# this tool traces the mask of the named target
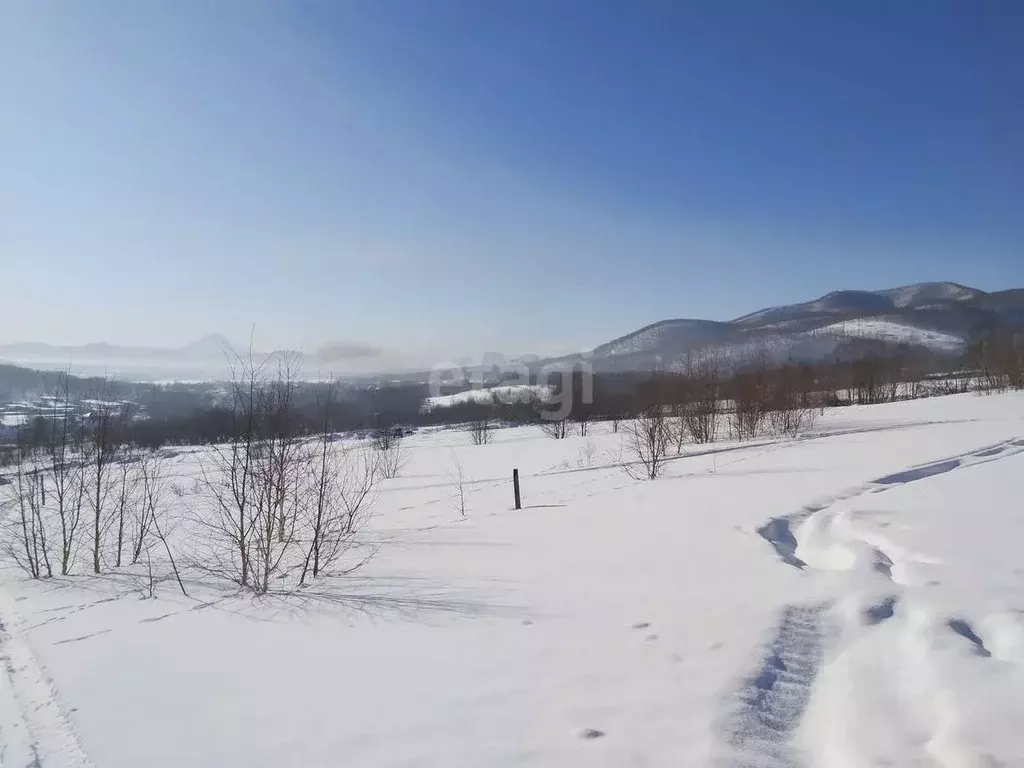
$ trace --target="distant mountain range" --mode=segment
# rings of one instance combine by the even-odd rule
[[[989,330],[1024,324],[1024,289],[988,292],[949,282],[929,282],[876,291],[838,290],[811,301],[763,309],[729,321],[674,319],[657,322],[596,347],[586,358],[596,371],[642,371],[657,367],[671,368],[683,365],[688,355],[705,350],[715,352],[727,362],[740,362],[763,350],[778,360],[820,360],[853,354],[867,347],[881,348],[903,345],[954,355]],[[42,343],[0,344],[0,360],[43,369],[71,367],[80,374],[105,374],[140,380],[222,378],[228,374],[228,356],[240,348],[218,334],[210,334],[180,348],[132,347],[100,343],[77,346],[59,346]],[[395,365],[377,348],[358,344],[332,343],[304,356],[307,369],[344,370],[356,360],[363,370],[384,374]],[[534,368],[546,363],[571,364],[584,359],[580,354],[538,361],[532,356],[523,357]],[[400,374],[400,380],[426,380],[428,374],[421,369]],[[481,369],[501,368],[503,359],[485,359]],[[264,360],[287,352],[253,352],[255,359]]]
[[[184,346],[176,348],[119,346],[106,343],[92,343],[78,346],[68,345],[54,345],[37,342],[24,342],[0,345],[0,357],[18,361],[36,358],[50,360],[64,360],[69,363],[80,361],[101,362],[105,361],[132,360],[170,361],[179,360],[221,360],[233,347],[227,339],[219,334],[210,334]]]
[[[0,361],[46,370],[58,370],[68,368],[80,375],[110,375],[117,378],[143,381],[166,379],[217,379],[229,376],[232,361],[238,355],[249,356],[249,351],[243,346],[233,344],[221,334],[210,334],[181,347],[157,347],[125,346],[102,343],[79,345],[56,345],[34,342],[0,344]],[[329,370],[333,365],[353,360],[373,360],[381,351],[367,345],[332,343],[303,356],[307,369],[322,366]],[[251,353],[254,361],[263,362],[290,354],[291,350],[276,350],[271,352],[255,351]]]
[[[678,319],[657,322],[594,348],[588,359],[596,371],[629,371],[679,367],[689,355],[702,350],[713,351],[728,361],[739,362],[764,349],[776,360],[821,360],[852,353],[856,348],[904,345],[950,354],[958,353],[987,330],[1024,323],[1024,289],[988,292],[949,282],[928,282],[875,291],[849,290],[836,291],[808,302],[766,308],[729,321]],[[583,359],[577,355],[545,361],[549,363],[570,363]]]

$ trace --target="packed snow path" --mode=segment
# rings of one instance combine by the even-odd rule
[[[808,703],[812,685],[821,665],[823,648],[822,615],[826,605],[789,605],[782,610],[779,624],[765,650],[765,655],[740,691],[736,708],[727,715],[722,726],[727,744],[734,752],[731,757],[722,761],[723,766],[740,766],[756,765],[774,768],[790,768],[797,765],[789,743]]]
[[[725,747],[719,761],[722,766],[780,768],[808,765],[851,766],[886,764],[896,754],[916,764],[948,767],[1004,765],[987,749],[984,728],[972,727],[970,715],[959,702],[957,688],[946,679],[951,662],[969,675],[991,675],[994,671],[977,667],[976,660],[994,657],[982,636],[965,618],[941,615],[919,591],[935,584],[920,577],[915,567],[940,564],[926,554],[910,552],[875,531],[858,528],[854,506],[859,498],[1024,453],[1024,438],[1015,438],[888,474],[825,501],[811,504],[789,515],[770,519],[756,530],[774,548],[782,563],[799,570],[848,573],[827,603],[786,605],[762,658],[736,694],[720,727]],[[858,701],[854,691],[866,685],[875,687],[868,698],[889,700],[892,717],[913,721],[887,730],[904,736],[903,744],[871,744],[873,729],[862,722],[878,715],[869,701]],[[1002,659],[1012,664],[1018,680],[1024,656],[1024,636],[1019,625],[998,615],[990,618]],[[890,675],[878,675],[878,658],[895,659]],[[813,694],[822,705],[802,723]],[[898,627],[884,632],[880,625],[895,618]],[[866,742],[852,736],[862,730]],[[825,637],[832,637],[826,652]]]
[[[52,681],[23,638],[19,621],[11,604],[0,595],[0,658],[3,668],[0,678],[0,768],[91,768],[92,764],[82,747],[78,735],[70,721],[65,707]]]

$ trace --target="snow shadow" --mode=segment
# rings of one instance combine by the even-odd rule
[[[864,609],[863,616],[865,623],[871,625],[876,625],[893,617],[899,598],[895,595],[888,595],[879,602]]]
[[[951,459],[895,473],[875,480],[875,484],[888,485],[909,483],[937,475],[949,472],[961,466],[961,459]]]
[[[966,620],[958,618],[952,618],[947,621],[947,625],[953,632],[967,640],[972,644],[975,655],[987,658],[991,658],[991,653],[986,647],[984,643],[971,626]]]
[[[798,543],[791,530],[789,518],[784,517],[771,518],[768,522],[756,529],[758,534],[770,543],[783,561],[792,566],[802,570],[807,565],[794,554]]]

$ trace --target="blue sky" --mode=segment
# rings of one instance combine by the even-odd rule
[[[875,288],[943,278],[990,290],[1024,286],[1024,4],[1017,2],[719,2],[556,0],[378,0],[313,2],[100,0],[90,3],[0,0],[0,257],[3,265],[0,340],[177,345],[212,331],[243,339],[255,323],[258,345],[314,347],[331,341],[360,342],[418,359],[488,351],[545,353],[594,345],[669,316],[729,319],[770,304],[804,300],[837,288]]]

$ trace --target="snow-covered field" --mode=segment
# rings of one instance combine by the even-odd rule
[[[407,766],[737,766],[1024,766],[1024,563],[1024,395],[956,396],[831,411],[803,438],[692,446],[655,481],[634,481],[621,467],[621,437],[596,424],[590,438],[549,439],[536,427],[500,430],[491,445],[473,447],[465,433],[437,432],[407,439],[410,460],[402,476],[386,482],[368,532],[380,552],[357,572],[301,594],[252,599],[193,584],[191,600],[162,583],[155,600],[141,599],[141,576],[83,576],[30,583],[8,569],[0,586],[0,650],[6,672],[0,679],[0,765],[53,768]],[[465,519],[452,507],[450,475],[457,457],[471,486]],[[184,487],[198,471],[199,452],[175,458],[174,472]],[[512,510],[511,469],[522,475],[524,509]]]

